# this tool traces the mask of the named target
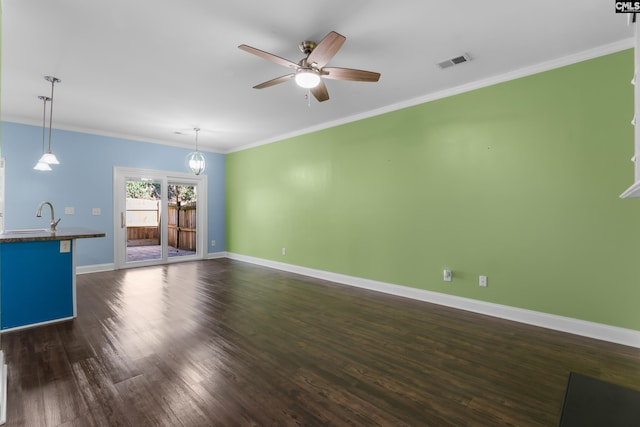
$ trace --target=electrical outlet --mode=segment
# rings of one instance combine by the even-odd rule
[[[92,208],[92,215],[95,216],[100,216],[101,214],[101,209],[99,208]]]
[[[481,276],[483,275],[479,276],[479,286],[482,287],[487,287],[488,283],[488,281],[487,276]]]
[[[64,210],[65,215],[74,215],[75,212],[74,207],[65,207]]]
[[[71,250],[71,241],[69,240],[61,240],[60,243],[60,253],[69,253]]]
[[[444,270],[443,271],[443,280],[447,282],[451,282],[452,280],[452,274],[451,270],[446,269]]]
[[[282,255],[285,256],[286,254],[286,248],[283,247],[282,250]]]
[[[216,242],[215,240],[211,240],[211,246],[214,247],[216,246]]]

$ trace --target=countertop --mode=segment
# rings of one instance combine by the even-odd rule
[[[105,237],[106,233],[93,229],[82,227],[63,227],[58,229],[55,233],[43,229],[25,230],[6,230],[4,233],[0,234],[0,243],[9,243],[35,241],[58,240],[63,240],[83,238],[90,238]]]

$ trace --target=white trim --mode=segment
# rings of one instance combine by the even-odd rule
[[[640,197],[640,181],[637,181],[620,195],[619,197],[622,198],[635,198]]]
[[[224,258],[228,257],[228,256],[227,252],[221,251],[223,252],[216,252],[208,253],[207,255],[207,259],[217,259]]]
[[[2,402],[2,408],[0,408],[0,424],[3,424],[7,422],[7,377],[8,379],[7,365],[4,361],[4,352],[0,351],[1,358],[0,368],[2,371],[0,374],[1,375],[0,382],[0,399]]]
[[[111,271],[115,270],[115,263],[108,263],[106,264],[99,264],[80,266],[76,266],[76,274],[85,274],[98,272]]]
[[[72,316],[70,317],[61,318],[48,321],[19,326],[11,328],[1,330],[0,333],[4,334],[4,333],[28,329],[40,326],[57,323],[70,320],[72,320],[77,316]]]
[[[559,331],[620,344],[640,348],[640,331],[623,328],[561,316],[456,296],[361,278],[274,261],[228,252],[227,257],[232,259],[303,275],[361,288],[432,303],[500,318]]]
[[[633,37],[556,59],[532,65],[512,71],[440,91],[432,93],[358,114],[288,133],[227,150],[225,154],[241,151],[326,129],[380,115],[390,112],[440,99],[505,82],[547,71],[614,53],[634,47],[635,41]]]
[[[8,370],[7,366],[4,362],[4,352],[0,351],[0,400],[1,404],[0,411],[0,425],[4,424],[6,423],[7,403],[7,386]]]

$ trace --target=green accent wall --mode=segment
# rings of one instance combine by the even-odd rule
[[[628,50],[336,127],[234,153],[226,156],[227,216],[227,250],[234,253],[595,322],[640,331],[640,200],[622,200],[617,196],[633,183],[633,128],[630,123],[633,113],[633,52]],[[453,282],[442,281],[443,268],[453,270]],[[488,288],[478,287],[478,275],[488,275]]]

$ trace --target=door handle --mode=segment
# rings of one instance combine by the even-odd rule
[[[121,228],[125,228],[126,226],[125,212],[121,212],[120,216],[121,218]]]

